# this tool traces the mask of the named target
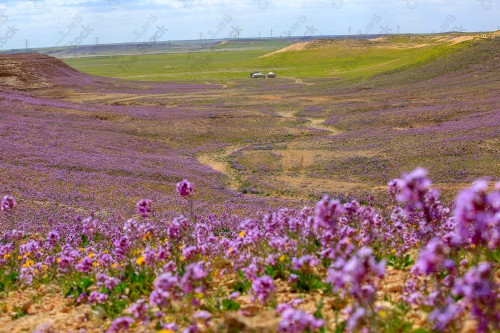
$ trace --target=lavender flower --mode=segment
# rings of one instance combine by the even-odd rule
[[[107,333],[113,333],[126,332],[134,322],[133,318],[127,317],[117,317],[112,323],[110,327],[107,331]]]
[[[191,184],[188,180],[184,179],[176,185],[176,188],[178,192],[181,197],[190,197],[192,194],[194,190]]]
[[[54,245],[59,241],[60,237],[58,232],[54,230],[52,230],[52,231],[48,233],[47,238],[48,242],[53,246]]]
[[[285,333],[290,333],[313,332],[318,330],[324,326],[324,320],[315,318],[315,317],[308,313],[298,310],[291,308],[289,308],[284,310],[282,314],[282,318],[278,327],[279,331]]]
[[[111,291],[117,284],[118,286],[119,281],[118,279],[113,277],[109,277],[108,275],[102,273],[98,273],[97,272],[96,277],[97,286],[101,287],[102,286]]]
[[[90,238],[92,238],[93,234],[97,231],[98,224],[98,220],[97,220],[92,217],[88,217],[82,221],[82,233]]]
[[[93,264],[94,260],[93,258],[86,257],[82,259],[75,267],[78,271],[83,273],[86,272],[91,272],[93,268]]]
[[[148,321],[149,321],[149,317],[147,313],[149,307],[145,300],[141,299],[137,301],[133,304],[133,305],[128,308],[127,307],[126,313],[128,313],[134,316],[136,320],[138,320],[144,323]]]
[[[393,182],[389,184],[390,189],[389,190],[390,193],[396,193],[396,199],[401,202],[406,203],[416,208],[422,208],[424,204],[425,195],[431,185],[431,181],[427,177],[427,170],[422,168],[418,168],[408,174],[404,174],[402,179],[396,180],[396,183]],[[393,189],[397,186],[397,190]]]
[[[13,196],[5,195],[2,199],[0,208],[3,212],[7,213],[11,211],[15,208],[16,204],[16,202]]]
[[[448,298],[447,303],[443,308],[439,307],[435,308],[429,315],[428,319],[433,325],[433,329],[440,332],[445,331],[458,316],[463,312],[463,308],[458,304],[454,302],[451,298]]]
[[[109,296],[106,294],[94,291],[90,293],[90,294],[88,297],[88,301],[91,303],[97,304],[101,304],[105,302],[108,298]]]
[[[479,321],[478,332],[487,332],[490,325],[496,332],[500,327],[500,313],[497,311],[498,287],[493,278],[493,273],[492,264],[483,261],[476,266],[470,268],[463,277],[456,280],[452,290],[453,295],[464,297],[464,300],[471,308],[472,315]]]
[[[136,204],[137,210],[140,215],[144,218],[148,217],[150,212],[151,212],[152,201],[148,199],[140,199]]]
[[[441,242],[442,241],[434,237],[427,245],[424,250],[422,250],[415,264],[411,270],[416,274],[421,274],[428,275],[432,273],[442,271],[443,269],[443,265],[451,249],[445,244]]]
[[[455,231],[455,237],[458,241],[458,245],[469,243],[475,246],[486,245],[491,249],[498,247],[500,240],[500,191],[494,191],[489,194],[487,192],[488,182],[481,180],[473,183],[471,188],[463,191],[459,194],[456,201],[455,216],[457,224]]]
[[[265,303],[269,298],[274,291],[275,288],[273,279],[266,275],[267,276],[260,277],[254,280],[252,284],[252,289],[255,294],[257,298],[261,303]]]
[[[118,240],[114,241],[113,244],[115,247],[113,252],[118,256],[124,256],[127,252],[130,247],[131,244],[129,239],[127,236],[123,236]]]

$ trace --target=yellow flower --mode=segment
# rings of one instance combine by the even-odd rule
[[[96,267],[100,264],[96,261],[95,261],[92,263],[93,267]]]
[[[108,252],[109,254],[109,250],[104,250],[103,253],[107,254]]]
[[[6,254],[2,257],[5,259],[9,259],[11,256],[11,254],[9,253]]]
[[[285,255],[281,255],[279,258],[279,261],[282,262],[286,259],[286,256]]]
[[[391,251],[392,254],[395,254],[396,252],[395,248],[394,250],[393,248]]]
[[[241,238],[244,237],[246,233],[244,232],[246,231],[242,231],[239,233],[239,237]]]
[[[381,318],[385,318],[387,315],[387,314],[384,310],[380,310],[379,312],[378,310],[378,314]]]
[[[27,260],[26,263],[23,264],[22,267],[30,267],[34,265],[34,264],[33,260],[29,259],[31,260]]]
[[[195,296],[196,299],[202,299],[204,296],[204,294],[202,293],[196,293]]]
[[[117,268],[118,266],[118,264],[117,263],[113,263],[111,266],[113,267],[111,268]]]
[[[187,259],[183,256],[181,256],[180,259],[180,261],[184,261]]]
[[[159,331],[156,332],[159,333],[175,333],[174,331],[167,329],[163,329]]]
[[[93,253],[89,253],[88,256],[89,258],[93,258],[95,255]]]
[[[59,264],[61,262],[61,258],[59,256],[56,260],[57,263]]]
[[[145,260],[144,256],[139,257],[136,261],[136,264],[141,265],[145,262]]]
[[[475,244],[471,244],[470,247],[473,249],[475,249],[476,245]]]
[[[31,252],[27,252],[24,256],[25,257],[29,257],[31,254]]]
[[[23,258],[21,255],[18,255],[17,259],[20,260]]]

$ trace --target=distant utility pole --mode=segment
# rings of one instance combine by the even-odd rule
[[[25,43],[26,51],[28,51],[28,40],[26,39]]]
[[[259,30],[259,38],[261,38],[261,32]]]
[[[349,26],[348,31],[349,31],[349,35],[351,35],[351,26]]]
[[[289,39],[291,36],[291,31],[289,29],[288,34]]]
[[[398,35],[400,32],[400,26],[398,23],[397,30]]]
[[[271,27],[270,36],[273,37],[273,30]]]
[[[200,32],[200,42],[203,43],[203,34],[204,33]]]
[[[99,38],[97,37],[95,38],[96,42],[96,46],[100,45],[99,44]]]

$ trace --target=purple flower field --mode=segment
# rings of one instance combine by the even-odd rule
[[[265,84],[244,80],[218,84],[185,84],[134,82],[87,76],[50,57],[27,55],[0,57],[0,136],[0,331],[15,332],[495,332],[500,330],[499,292],[500,190],[498,82],[498,38],[481,42],[459,54],[422,66],[405,77],[392,72],[357,83],[339,83],[334,79],[312,79],[305,84],[282,78]]]
[[[123,217],[101,222],[95,215],[51,223],[46,232],[33,232],[32,222],[15,220],[19,206],[14,197],[5,195],[1,204],[3,230],[0,249],[1,292],[16,290],[38,290],[44,285],[55,284],[62,295],[74,306],[86,305],[103,313],[101,320],[95,319],[84,326],[92,331],[106,328],[107,332],[162,328],[167,331],[229,331],[246,326],[258,330],[260,318],[265,315],[271,318],[265,329],[286,332],[338,330],[349,332],[368,331],[411,332],[417,327],[422,331],[457,331],[466,324],[479,333],[499,330],[498,293],[498,252],[500,240],[500,185],[478,180],[469,188],[460,192],[453,207],[443,206],[424,169],[418,169],[388,183],[388,193],[391,204],[382,209],[353,200],[344,204],[326,196],[313,207],[305,207],[300,210],[283,209],[255,218],[237,218],[196,215],[190,209],[170,220],[158,217],[152,212],[155,202],[142,198],[135,206],[140,217]],[[195,199],[190,181],[184,180],[176,185],[179,196],[186,199],[186,209]],[[30,314],[31,305],[9,309],[13,318]],[[424,322],[416,323],[415,318],[426,318]],[[254,319],[245,324],[245,317]]]

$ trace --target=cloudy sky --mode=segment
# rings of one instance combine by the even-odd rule
[[[24,48],[27,40],[30,47],[65,46],[101,43],[140,42],[151,40],[170,40],[210,38],[250,37],[289,36],[350,34],[367,33],[371,34],[388,33],[416,33],[426,33],[446,31],[490,31],[498,29],[500,14],[500,0],[212,0],[0,0],[0,49]]]

